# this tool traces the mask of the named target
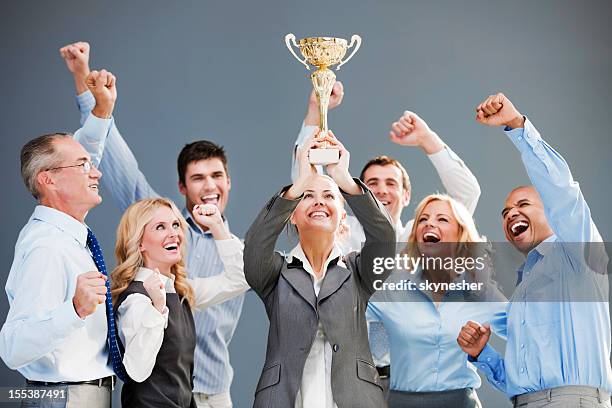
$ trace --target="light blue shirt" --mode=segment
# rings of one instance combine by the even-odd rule
[[[209,394],[217,394],[229,391],[233,376],[233,371],[230,364],[228,346],[235,331],[242,309],[244,294],[230,300],[194,313],[197,340],[194,359],[194,392]],[[122,211],[137,200],[158,196],[139,169],[136,159],[113,122],[107,132],[82,132],[78,140],[92,156],[94,163],[98,163],[103,176],[101,180],[104,186],[108,189]],[[220,258],[212,235],[208,232],[204,233],[193,220],[189,212],[184,208],[182,212],[189,225],[186,235],[188,248],[187,270],[190,278],[215,276],[223,271],[223,264]],[[88,91],[76,97],[81,114],[81,121],[86,119],[95,105],[93,95]]]
[[[68,215],[50,207],[38,205],[20,233],[15,246],[15,254],[6,284],[6,292],[9,304],[9,312],[0,334],[0,356],[9,368],[17,370],[29,380],[52,382],[93,380],[114,374],[108,360],[107,337],[107,322],[104,304],[98,306],[94,313],[81,320],[76,313],[72,301],[75,291],[78,274],[97,270],[90,253],[86,246],[87,226]],[[75,139],[83,133],[100,133],[106,130],[111,121],[107,119],[99,119],[92,115],[75,134]]]
[[[519,283],[510,301],[507,314],[507,343],[505,357],[501,356],[488,344],[478,357],[477,366],[482,369],[491,383],[509,397],[566,385],[581,385],[595,387],[612,393],[611,346],[611,330],[608,299],[608,281],[605,271],[594,272],[585,265],[584,246],[576,243],[601,242],[601,238],[592,220],[589,208],[564,159],[544,141],[530,121],[526,119],[524,129],[506,129],[506,134],[518,149],[530,179],[540,195],[545,207],[546,218],[555,234],[531,251],[519,273]],[[601,253],[598,257],[600,263],[607,264],[607,256]],[[590,295],[588,299],[584,297],[585,289]]]
[[[502,294],[496,290],[495,302],[478,302],[458,301],[458,294],[447,293],[437,307],[433,301],[430,293],[416,289],[403,292],[397,300],[392,294],[388,301],[370,301],[365,315],[368,319],[382,322],[389,339],[391,363],[390,389],[408,392],[429,392],[453,390],[465,388],[479,388],[482,383],[473,364],[465,362],[465,354],[457,344],[457,336],[468,319],[490,324],[493,331],[504,338],[505,315],[506,303]],[[392,282],[407,278],[418,284],[420,277],[396,272],[386,282]],[[378,293],[374,296],[377,300],[385,298],[385,294]]]
[[[72,301],[75,292],[78,274],[97,270],[90,253],[86,246],[87,226],[68,215],[53,208],[39,205],[35,209],[28,222],[20,232],[15,249],[15,255],[6,284],[6,291],[10,307],[6,321],[0,332],[0,355],[9,368],[18,370],[25,378],[35,381],[57,382],[68,381],[86,381],[105,377],[113,374],[108,358],[106,313],[104,304],[99,305],[94,313],[82,319],[76,313]]]

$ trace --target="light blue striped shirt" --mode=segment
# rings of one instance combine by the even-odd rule
[[[543,201],[547,220],[555,234],[529,252],[525,263],[519,272],[519,283],[510,301],[507,316],[507,345],[504,359],[488,344],[479,356],[476,365],[483,370],[490,382],[509,397],[566,385],[585,385],[612,392],[611,345],[611,330],[608,297],[608,277],[604,269],[595,272],[585,265],[584,243],[603,241],[591,218],[590,210],[564,159],[544,141],[530,121],[526,119],[524,129],[506,129],[506,134],[518,149],[528,174]],[[606,267],[607,259],[605,253],[599,253],[597,260]],[[590,298],[585,298],[585,288]]]
[[[229,391],[233,376],[233,370],[230,364],[228,346],[235,331],[242,309],[244,294],[230,300],[194,313],[197,339],[194,362],[194,392],[209,394],[217,394]],[[135,201],[146,198],[158,196],[140,170],[136,159],[119,132],[113,121],[106,134],[99,132],[94,134],[82,132],[78,140],[92,156],[92,161],[98,165],[103,175],[101,181],[110,192],[122,211]],[[207,277],[217,275],[223,271],[223,265],[217,251],[213,237],[209,232],[204,233],[193,220],[185,207],[182,212],[189,225],[187,233],[188,255],[187,266],[189,277]],[[88,117],[95,104],[94,96],[88,91],[76,97],[82,122]]]

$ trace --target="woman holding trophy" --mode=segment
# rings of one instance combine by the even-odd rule
[[[270,323],[265,364],[256,389],[254,407],[272,407],[329,408],[338,407],[367,408],[384,406],[384,399],[377,372],[373,364],[367,337],[365,310],[369,298],[374,292],[374,280],[384,280],[388,274],[374,275],[370,256],[375,249],[377,256],[393,256],[395,233],[385,212],[366,186],[348,174],[349,153],[331,133],[310,139],[298,153],[300,171],[296,181],[273,196],[249,229],[245,241],[245,275],[249,284],[264,302]],[[355,252],[343,257],[337,245],[337,234],[345,217],[344,199],[364,226],[367,239],[361,253]],[[326,166],[329,176],[319,175],[309,160],[310,149],[326,145],[339,150],[340,161]],[[299,242],[287,257],[274,252],[276,240],[288,222],[297,229]]]
[[[196,408],[196,403],[193,396],[193,367],[195,343],[195,328],[192,310],[206,307],[223,302],[248,290],[243,272],[242,243],[229,233],[216,206],[212,205],[195,205],[192,215],[198,224],[207,226],[215,239],[218,251],[224,266],[224,272],[213,277],[188,279],[185,264],[186,257],[184,232],[187,226],[186,221],[172,201],[164,198],[153,198],[139,201],[131,205],[122,216],[118,229],[115,251],[118,265],[112,273],[111,291],[117,317],[120,346],[123,352],[123,362],[129,378],[123,385],[121,397],[123,407],[157,407]]]

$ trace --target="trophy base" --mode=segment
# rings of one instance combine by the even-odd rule
[[[310,149],[309,154],[309,162],[314,165],[323,165],[334,164],[339,162],[339,150],[331,148],[319,148],[315,149]]]

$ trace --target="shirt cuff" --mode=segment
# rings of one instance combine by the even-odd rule
[[[464,166],[464,164],[457,154],[454,153],[449,147],[445,145],[443,149],[436,153],[428,155],[428,157],[438,172],[441,173],[449,170],[457,166]]]
[[[308,138],[310,138],[314,132],[318,129],[318,126],[308,125],[306,125],[302,124],[302,126],[298,135],[298,137],[295,143],[296,146],[302,146]]]
[[[539,143],[542,139],[538,131],[537,130],[527,117],[525,117],[524,127],[520,128],[513,129],[508,127],[504,128],[504,131],[509,138],[516,147],[521,152],[527,148],[531,147],[532,150],[538,142]]]
[[[477,359],[475,359],[468,355],[468,361],[472,362],[477,366],[483,368],[483,369],[487,367],[492,367],[496,365],[500,358],[499,354],[488,344],[483,348],[483,349]]]
[[[96,103],[92,93],[88,90],[76,96],[76,102],[78,107],[81,112],[86,111],[90,111],[94,108]]]
[[[109,131],[113,121],[112,115],[110,118],[100,118],[92,114],[87,117],[87,119],[79,131],[84,132],[86,131],[86,135],[90,135],[92,134],[97,136],[102,134],[107,135]]]
[[[232,236],[233,237],[229,239],[219,240],[215,240],[216,248],[217,246],[218,253],[221,258],[233,256],[240,253],[243,249],[243,245],[241,241],[236,237]]]
[[[53,332],[52,338],[62,338],[67,336],[72,331],[85,326],[85,318],[81,319],[76,312],[72,300],[68,300],[56,309],[53,317],[52,318]]]

